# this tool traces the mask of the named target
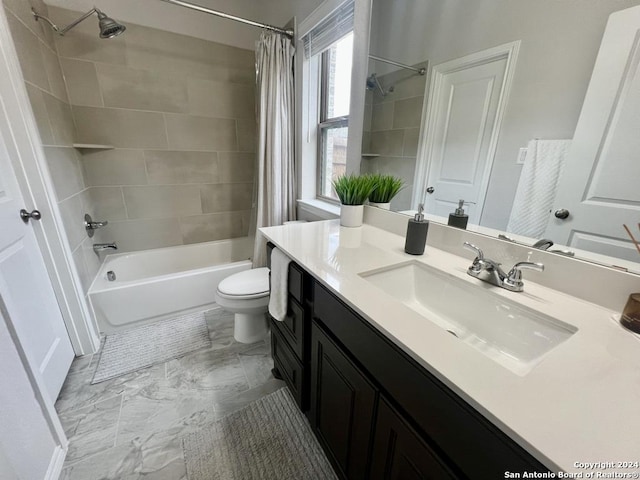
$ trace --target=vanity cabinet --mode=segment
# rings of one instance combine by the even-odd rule
[[[309,419],[313,429],[326,454],[343,478],[356,479],[367,479],[369,443],[371,437],[377,392],[374,386],[367,378],[349,359],[336,344],[322,330],[314,321],[312,326],[311,343],[311,401]]]
[[[359,372],[358,378],[364,377],[376,392],[375,411],[371,426],[357,426],[365,431],[360,440],[368,435],[369,453],[367,462],[370,466],[369,478],[504,478],[505,472],[548,472],[545,467],[436,378],[320,284],[313,282],[313,344],[317,351],[316,329],[322,333],[324,346],[329,338],[332,343],[331,355],[324,358],[323,366],[340,353],[344,361],[331,363],[335,377],[354,386],[353,371]],[[311,400],[312,408],[328,411],[343,409],[348,402],[346,398],[337,403],[331,394],[319,395],[317,386],[328,386],[328,381],[321,377],[323,369],[313,367],[318,362],[314,349],[311,373]],[[327,445],[312,414],[312,426],[326,451]],[[352,412],[349,418],[369,418],[369,410],[366,406],[364,412]],[[340,427],[343,435],[361,434],[350,428]],[[350,399],[354,408],[359,408],[353,393]],[[362,478],[350,476],[347,470],[345,478]],[[337,452],[330,452],[330,459]]]

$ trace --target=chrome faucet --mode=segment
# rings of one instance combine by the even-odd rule
[[[116,242],[111,242],[113,243],[102,243],[94,244],[93,247],[94,252],[98,253],[102,251],[109,250],[117,250],[118,248]]]
[[[482,250],[478,247],[466,241],[463,247],[473,252],[477,255],[472,264],[467,271],[469,275],[496,286],[515,292],[522,292],[524,288],[524,284],[522,280],[522,269],[530,269],[538,271],[544,271],[544,265],[540,263],[526,262],[517,262],[507,274],[500,267],[501,264],[489,259],[486,259]]]

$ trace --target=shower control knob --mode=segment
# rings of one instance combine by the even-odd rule
[[[559,219],[561,219],[563,220],[568,218],[570,214],[569,210],[565,209],[559,209],[554,212],[554,216]]]
[[[430,186],[426,189],[426,192],[429,194],[433,194],[435,190],[434,187]]]
[[[20,212],[20,216],[24,223],[28,223],[30,219],[36,220],[40,220],[42,217],[41,213],[37,210],[33,210],[32,212],[29,212],[25,209],[21,209]]]

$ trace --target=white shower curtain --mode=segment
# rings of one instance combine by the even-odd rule
[[[257,229],[261,227],[280,225],[285,221],[295,220],[296,210],[296,178],[294,166],[294,91],[293,62],[294,50],[291,40],[284,35],[273,33],[263,33],[257,45],[256,55],[258,104],[258,167],[257,171],[256,233],[253,258],[253,267],[265,266],[266,260],[265,240]]]

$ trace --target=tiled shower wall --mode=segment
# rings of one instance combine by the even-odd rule
[[[392,85],[395,90],[382,97],[378,89],[366,91],[363,142],[362,152],[379,156],[362,156],[361,173],[377,173],[392,174],[402,178],[407,185],[392,201],[392,210],[409,210],[413,185],[426,83],[426,75],[422,76],[408,70],[399,70],[379,77],[378,78],[385,91]],[[427,67],[426,62],[415,65],[416,68]]]
[[[47,14],[47,6],[39,0],[3,0],[12,37],[15,44],[28,95],[34,112],[46,159],[54,186],[56,199],[62,214],[63,226],[73,253],[73,259],[81,279],[85,294],[99,266],[99,261],[92,249],[92,241],[85,235],[82,223],[84,212],[93,213],[93,198],[89,189],[87,189],[83,178],[80,153],[73,146],[76,135],[72,114],[52,32],[42,24],[34,21],[31,12],[32,5],[39,13]]]
[[[113,149],[81,149],[81,160],[89,197],[95,202],[94,219],[109,221],[109,225],[98,232],[94,238],[103,242],[116,241],[121,252],[201,242],[247,235],[252,202],[255,154],[255,52],[127,23],[126,33],[113,39],[98,39],[96,21],[90,18],[56,42],[77,132],[75,143],[109,145]],[[79,16],[79,12],[50,7],[51,18],[58,24],[67,24]]]

